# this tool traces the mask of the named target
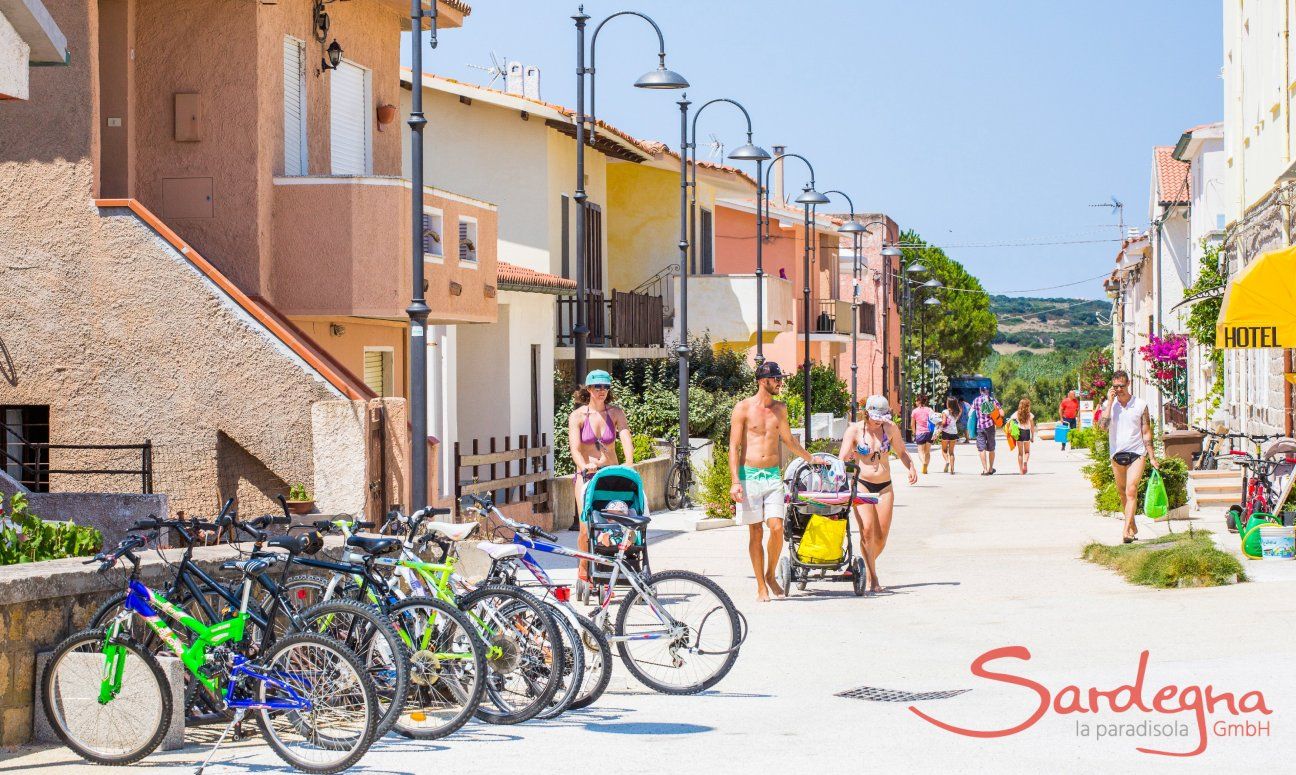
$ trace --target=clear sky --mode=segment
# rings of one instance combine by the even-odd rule
[[[1108,209],[1087,206],[1116,197],[1124,203],[1127,225],[1146,226],[1153,145],[1174,145],[1184,129],[1222,118],[1221,0],[1138,0],[1068,3],[1051,0],[782,0],[640,0],[632,4],[586,2],[592,23],[622,8],[647,12],[663,27],[668,66],[687,77],[694,105],[719,96],[739,100],[751,111],[758,145],[783,144],[814,162],[819,189],[845,189],[861,211],[881,211],[945,249],[995,292],[1013,292],[1074,282],[1110,271],[1117,245],[1116,216]],[[542,99],[574,105],[575,32],[571,18],[578,4],[546,0],[477,0],[463,28],[442,32],[437,50],[425,54],[426,70],[483,85],[490,77],[468,65],[489,65],[491,53],[541,68]],[[633,89],[633,80],[657,64],[652,29],[632,16],[611,21],[599,36],[598,116],[640,138],[679,143],[677,93]],[[740,115],[715,105],[699,121],[700,159],[713,133],[732,148],[743,140]],[[1099,279],[1025,295],[1102,297]],[[789,165],[788,188],[806,183],[802,170]],[[1078,242],[986,248],[977,244]],[[434,183],[435,158],[428,165]]]

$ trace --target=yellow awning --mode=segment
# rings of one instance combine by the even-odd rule
[[[1296,246],[1263,254],[1244,268],[1228,285],[1216,329],[1216,347],[1234,349],[1275,348],[1296,348]]]

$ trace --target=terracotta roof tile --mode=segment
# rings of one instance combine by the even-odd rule
[[[1154,148],[1154,163],[1158,178],[1158,203],[1181,204],[1190,204],[1189,164],[1173,158],[1174,146],[1159,146]]]
[[[497,261],[497,280],[501,287],[540,288],[559,290],[576,290],[576,284],[574,280],[501,261]]]

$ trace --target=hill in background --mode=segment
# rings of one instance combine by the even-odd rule
[[[1110,313],[1110,301],[1093,299],[1018,297],[992,295],[991,308],[998,322],[998,332],[992,343],[996,353],[1009,353],[1028,348],[1037,352],[1047,352],[1057,349],[1082,350],[1109,345],[1111,341],[1111,325],[1100,322],[1099,316],[1105,320]]]

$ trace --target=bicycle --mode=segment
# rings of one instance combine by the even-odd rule
[[[626,667],[638,681],[658,692],[678,695],[699,693],[716,684],[731,670],[746,636],[745,622],[727,594],[714,582],[700,574],[681,570],[660,571],[646,575],[627,565],[626,553],[633,545],[635,531],[647,525],[647,518],[632,514],[604,514],[605,518],[624,528],[615,554],[610,556],[563,547],[552,534],[503,516],[488,496],[468,495],[462,498],[462,507],[483,517],[493,518],[513,531],[512,542],[530,550],[573,558],[613,568],[611,579],[592,619],[615,645]],[[609,610],[615,596],[616,580],[623,575],[631,588],[620,602],[614,623]],[[718,614],[715,626],[706,631],[706,625]],[[649,673],[657,667],[669,672]]]
[[[125,609],[106,626],[73,633],[55,648],[41,676],[43,708],[57,737],[83,758],[101,764],[131,764],[155,751],[169,728],[172,708],[171,690],[156,656],[130,636],[131,620],[140,616],[179,660],[188,673],[235,713],[197,772],[201,773],[230,732],[251,711],[268,743],[284,762],[306,772],[328,774],[348,768],[362,757],[374,739],[379,717],[377,692],[360,659],[342,643],[321,634],[302,632],[278,640],[265,653],[252,656],[247,638],[252,578],[274,564],[277,558],[248,558],[226,564],[243,575],[239,607],[232,617],[207,626],[140,581],[140,562],[135,550],[158,538],[156,531],[149,536],[129,535],[111,553],[99,553],[85,564],[100,563],[99,572],[109,571],[124,557],[131,563]],[[167,622],[168,618],[195,635],[188,645]]]
[[[713,442],[706,441],[696,447],[686,444],[680,445],[677,437],[672,437],[668,440],[671,450],[672,463],[667,473],[665,488],[665,502],[669,510],[681,509],[691,504],[691,492],[695,481],[691,460],[691,453],[704,448]]]

